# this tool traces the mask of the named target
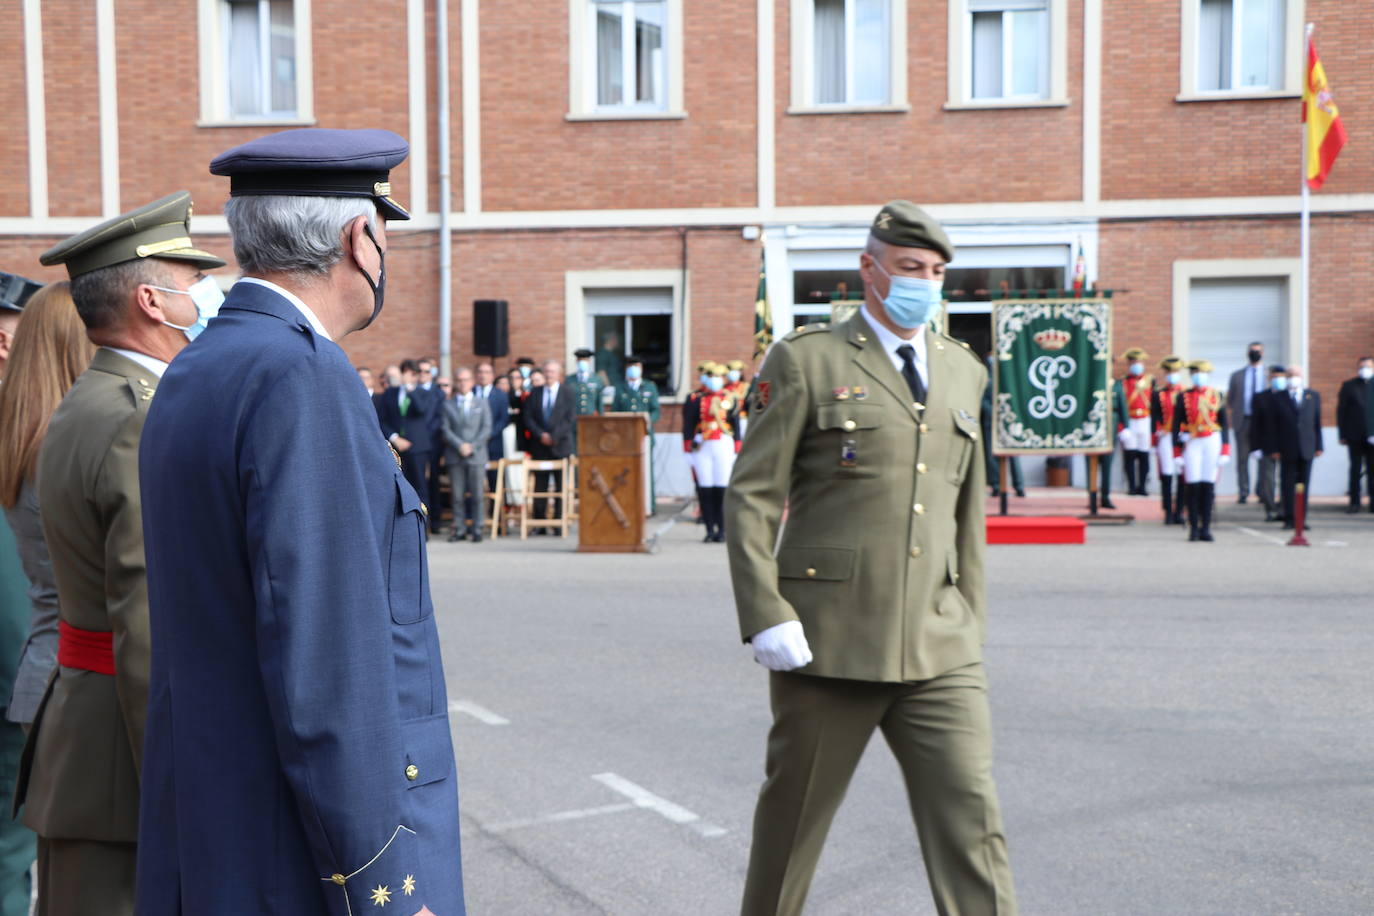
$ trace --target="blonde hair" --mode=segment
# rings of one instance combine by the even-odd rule
[[[89,364],[95,351],[72,299],[68,282],[62,281],[45,286],[30,298],[17,327],[0,390],[0,505],[14,507],[25,481],[33,479],[38,456],[50,419],[68,389]]]

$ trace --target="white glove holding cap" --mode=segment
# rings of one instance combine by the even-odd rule
[[[770,670],[777,671],[788,671],[808,665],[814,659],[800,621],[792,620],[773,626],[754,634],[750,641],[757,662]]]

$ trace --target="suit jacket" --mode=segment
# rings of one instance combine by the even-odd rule
[[[539,386],[532,389],[524,405],[524,422],[527,430],[530,434],[529,447],[531,455],[536,458],[563,458],[573,454],[573,436],[576,414],[575,394],[566,383],[561,383],[555,395],[551,411],[546,415],[544,407],[545,387]],[[548,431],[553,440],[552,445],[546,446],[540,440],[540,434]]]
[[[51,420],[38,461],[39,500],[57,588],[60,621],[80,629],[112,633],[115,676],[60,666],[41,701],[25,748],[15,805],[24,804],[24,823],[45,837],[133,843],[138,837],[139,781],[148,696],[150,634],[138,460],[140,439],[159,378],[146,367],[103,347],[66,395]],[[184,501],[186,492],[166,479],[158,484]]]
[[[461,397],[457,395],[443,402],[443,415],[442,432],[446,444],[448,464],[453,465],[460,463],[484,466],[488,460],[487,448],[491,427],[491,414],[486,400],[474,393],[471,397],[471,406],[467,411],[463,411]],[[463,443],[473,447],[472,455],[461,457],[458,450]]]
[[[488,405],[491,418],[491,427],[487,447],[487,456],[489,460],[498,460],[504,456],[503,432],[510,423],[510,410],[509,395],[493,385],[485,398]]]
[[[428,581],[425,510],[376,427],[374,414],[342,348],[318,334],[288,300],[266,287],[240,282],[230,291],[216,320],[176,359],[149,416],[141,454],[150,605],[154,640],[138,855],[139,915],[296,913],[344,916],[374,911],[370,890],[385,885],[405,912],[426,905],[437,914],[462,913],[458,810],[445,683]]]
[[[1371,399],[1370,394],[1374,381],[1367,381],[1357,376],[1343,382],[1338,395],[1337,424],[1340,438],[1352,445],[1364,445],[1370,433],[1367,418]]]
[[[443,425],[444,405],[447,399],[442,389],[432,383],[428,389],[420,389],[419,384],[416,389],[424,390],[429,400],[428,406],[432,448],[435,455],[441,455],[446,448],[442,429]]]
[[[411,442],[410,455],[428,454],[433,446],[433,419],[437,400],[432,393],[417,386],[413,391],[408,392],[410,402],[405,417],[401,415],[398,388],[389,389],[376,397],[375,405],[383,436],[388,439],[395,433]]]
[[[988,373],[982,361],[957,340],[925,329],[930,389],[923,410],[915,407],[908,386],[860,312],[839,326],[809,325],[774,344],[763,366],[749,424],[726,497],[728,554],[742,637],[790,620],[801,620],[815,659],[800,673],[879,682],[917,682],[980,660],[986,608],[984,576],[984,464],[979,413]],[[864,398],[847,396],[858,385],[866,389]],[[789,517],[778,541],[785,506]]]
[[[1229,378],[1226,401],[1231,425],[1237,432],[1238,440],[1238,448],[1247,442],[1246,425],[1254,419],[1254,398],[1268,389],[1269,383],[1266,370],[1261,363],[1258,367],[1258,381],[1255,391],[1252,395],[1250,417],[1247,418],[1245,410],[1245,373],[1256,367],[1248,362],[1246,366],[1233,372]]]
[[[1267,454],[1279,453],[1282,461],[1309,460],[1314,457],[1316,452],[1323,450],[1320,395],[1311,389],[1303,389],[1301,393],[1301,404],[1296,404],[1290,392],[1274,393],[1269,405],[1270,409],[1266,419],[1265,443],[1264,450]]]

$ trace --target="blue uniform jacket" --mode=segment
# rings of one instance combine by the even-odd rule
[[[488,444],[488,460],[498,460],[504,457],[504,445],[502,435],[503,431],[510,422],[509,403],[509,396],[504,392],[493,386],[486,399],[492,416],[491,435]]]
[[[426,904],[437,916],[463,913],[456,778],[440,649],[429,590],[424,510],[378,430],[376,415],[342,349],[314,332],[293,304],[266,287],[240,283],[229,293],[218,319],[172,363],[160,384],[142,436],[140,467],[153,649],[140,816],[136,912],[142,916],[240,916],[251,913],[356,915],[380,910],[410,916]]]

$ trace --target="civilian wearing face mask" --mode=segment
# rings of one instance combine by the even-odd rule
[[[1285,530],[1294,528],[1296,521],[1296,485],[1302,483],[1306,492],[1310,479],[1312,461],[1323,454],[1320,395],[1305,387],[1302,367],[1294,365],[1288,367],[1287,391],[1276,394],[1277,407],[1272,413],[1273,422],[1267,430],[1265,447],[1269,455],[1280,463],[1282,507]]]
[[[1151,410],[1155,381],[1153,375],[1147,373],[1145,363],[1149,356],[1142,348],[1129,348],[1123,356],[1129,363],[1128,374],[1117,382],[1126,411],[1118,417],[1119,438],[1122,448],[1129,495],[1148,496],[1147,486],[1151,445]]]
[[[1166,525],[1184,524],[1183,509],[1185,501],[1181,485],[1176,502],[1174,498],[1174,484],[1177,477],[1175,465],[1173,431],[1175,410],[1178,397],[1184,391],[1183,380],[1184,361],[1174,354],[1163,358],[1158,367],[1166,373],[1165,384],[1154,388],[1151,397],[1151,430],[1161,486],[1161,501]]]
[[[1263,363],[1264,345],[1256,340],[1248,345],[1247,352],[1247,364],[1230,375],[1227,391],[1227,403],[1229,419],[1236,438],[1236,453],[1235,470],[1238,494],[1238,503],[1245,504],[1251,489],[1251,480],[1249,460],[1250,425],[1254,409],[1254,397],[1265,390],[1266,382]]]
[[[1226,407],[1220,390],[1210,386],[1211,363],[1206,360],[1195,360],[1187,365],[1191,373],[1192,387],[1176,396],[1173,426],[1175,469],[1183,474],[1189,525],[1189,541],[1214,541],[1210,529],[1215,498],[1215,484],[1221,467],[1230,462],[1230,449]]]
[[[1365,478],[1370,496],[1370,511],[1374,513],[1374,424],[1370,423],[1374,410],[1374,356],[1360,357],[1356,376],[1343,382],[1338,395],[1337,424],[1341,443],[1347,447],[1349,455],[1348,503],[1347,512],[1353,514],[1359,512],[1361,504],[1361,474]]]
[[[707,392],[700,402],[699,419],[693,439],[696,449],[702,499],[702,511],[707,530],[704,541],[723,543],[725,538],[724,497],[736,456],[736,433],[740,406],[738,396],[730,390],[726,366],[712,363],[707,376]]]
[[[648,484],[645,509],[646,515],[652,515],[655,509],[655,486],[653,452],[655,437],[655,426],[661,414],[659,391],[652,380],[644,378],[644,364],[639,356],[625,356],[624,380],[616,388],[611,407],[611,411],[644,413],[647,421],[647,432],[645,445],[646,479]]]
[[[1277,411],[1288,408],[1286,403],[1288,389],[1287,368],[1281,365],[1273,365],[1268,368],[1267,389],[1253,397],[1248,446],[1252,452],[1258,452],[1258,481],[1255,492],[1266,510],[1265,522],[1282,521],[1279,486],[1280,472],[1279,461],[1272,457],[1271,451],[1267,446],[1271,431],[1277,421]]]

